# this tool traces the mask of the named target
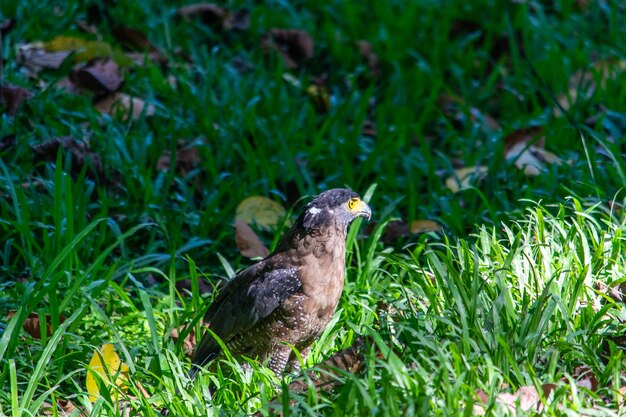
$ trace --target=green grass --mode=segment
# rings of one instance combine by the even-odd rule
[[[526,386],[556,385],[544,415],[621,414],[624,350],[613,339],[623,333],[624,307],[606,294],[625,280],[624,221],[626,94],[624,75],[616,70],[603,83],[594,61],[624,61],[625,9],[619,2],[592,2],[584,9],[568,1],[265,2],[229,2],[228,9],[250,8],[250,30],[219,32],[197,20],[183,21],[175,13],[185,2],[63,1],[57,8],[29,0],[0,3],[0,18],[15,18],[16,26],[2,37],[2,82],[25,87],[34,94],[14,115],[0,114],[0,139],[14,133],[17,143],[0,154],[0,416],[42,415],[42,405],[68,399],[98,415],[120,415],[110,397],[91,403],[85,387],[86,368],[95,348],[110,342],[129,367],[133,413],[155,416],[164,405],[180,416],[236,414],[283,409],[295,415],[473,415],[478,389],[487,393],[486,413],[505,414],[497,395]],[[369,189],[377,227],[367,238],[354,226],[349,237],[348,279],[337,315],[306,361],[308,367],[349,346],[358,335],[370,335],[376,343],[367,350],[364,373],[344,376],[345,383],[331,392],[295,394],[283,389],[294,374],[282,382],[261,365],[251,361],[253,373],[240,366],[246,359],[226,360],[190,384],[182,341],[173,342],[169,332],[183,323],[198,323],[212,296],[177,290],[176,282],[201,278],[215,284],[251,263],[237,253],[231,226],[237,204],[249,195],[267,195],[297,213],[304,197],[341,185],[363,194]],[[56,87],[72,65],[30,77],[16,61],[18,45],[68,35],[95,38],[80,32],[76,22],[94,17],[92,13],[141,30],[168,56],[168,63],[129,68],[122,91],[156,105],[156,115],[132,121],[98,114],[90,94],[73,94]],[[569,163],[546,166],[539,177],[529,178],[503,158],[504,138],[512,131],[533,125],[543,126],[547,148]],[[265,56],[259,43],[264,33],[274,27],[304,29],[315,39],[315,57],[301,68],[290,71],[276,55]],[[35,162],[31,147],[62,136],[85,139],[104,162],[106,181],[95,180],[86,169],[73,171],[69,155],[51,155],[55,163]],[[383,243],[380,237],[391,218],[437,220],[444,231]],[[196,144],[201,162],[184,176],[177,170],[157,171],[157,162],[165,150],[175,153],[179,139]],[[584,82],[574,86],[580,93],[565,117],[554,115],[555,99],[567,91],[573,73],[590,70],[598,88],[586,95]],[[489,174],[472,188],[453,195],[444,181],[459,166],[487,165]],[[325,77],[332,104],[328,113],[320,113],[307,93],[284,80],[288,73],[306,87],[317,77]],[[31,312],[49,318],[53,334],[33,339],[21,327]],[[356,46],[357,40],[368,40],[380,58],[380,77],[373,79]],[[463,98],[458,117],[448,115],[437,103],[442,93]],[[599,384],[594,391],[575,385],[581,365],[590,368]],[[502,129],[492,130],[481,117],[472,118],[472,107],[496,118]],[[105,19],[97,24],[101,39],[119,48]],[[277,241],[280,229],[260,233],[268,246]],[[376,124],[376,138],[362,134],[365,122]],[[250,69],[240,74],[233,63],[236,58],[250,63]],[[212,397],[207,389],[210,380],[218,388]],[[148,399],[139,393],[138,383],[151,395]]]

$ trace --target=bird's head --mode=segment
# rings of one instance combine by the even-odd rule
[[[361,200],[358,194],[346,189],[331,189],[320,194],[311,201],[306,207],[300,219],[304,228],[310,230],[321,229],[332,226],[343,228],[347,227],[351,221],[360,216],[370,219],[371,215],[371,210],[369,206]]]

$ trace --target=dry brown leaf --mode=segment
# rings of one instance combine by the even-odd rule
[[[90,90],[98,94],[108,93],[116,91],[123,85],[123,78],[119,66],[114,60],[105,60],[97,61],[91,65],[86,66],[74,72],[70,73],[70,80],[79,88]]]
[[[263,196],[252,196],[241,201],[237,208],[235,217],[236,221],[242,221],[249,224],[255,223],[260,229],[268,229],[276,226],[282,221],[285,216],[286,212],[284,208],[281,204]]]
[[[92,178],[97,178],[102,179],[104,170],[100,157],[95,153],[90,150],[88,144],[77,141],[69,137],[54,138],[43,143],[31,147],[34,153],[34,163],[45,162],[55,162],[57,158],[57,154],[60,148],[65,153],[70,151],[71,157],[71,169],[72,175],[78,175],[85,165],[89,164],[90,168],[89,173]]]
[[[229,12],[223,22],[224,29],[229,30],[235,30],[244,31],[249,29],[250,23],[250,15],[248,9],[241,9],[235,12]]]
[[[200,159],[197,147],[187,147],[178,150],[176,154],[176,171],[183,176],[185,176],[194,169],[196,168],[200,161]],[[164,171],[169,171],[171,164],[171,155],[170,151],[165,151],[158,160],[157,165],[157,170]]]
[[[197,3],[199,4],[194,4],[183,7],[178,10],[178,14],[186,18],[199,16],[203,21],[205,23],[209,25],[221,25],[227,14],[227,10],[213,3]]]
[[[623,303],[625,299],[626,289],[626,283],[621,283],[617,285],[613,283],[608,285],[603,282],[598,280],[596,283],[595,288],[600,292],[606,294],[615,301]]]
[[[378,55],[374,52],[372,47],[370,43],[364,40],[361,40],[357,43],[359,51],[361,55],[365,61],[370,71],[373,78],[377,78],[380,74],[380,61]]]
[[[122,25],[118,25],[112,29],[112,35],[122,44],[131,49],[142,51],[156,51],[157,49],[148,39],[144,33],[136,29]]]
[[[445,182],[446,187],[454,193],[464,190],[472,188],[474,182],[478,182],[486,176],[488,171],[487,166],[471,166],[469,167],[460,168],[455,170],[453,175],[447,178]]]
[[[136,29],[135,29],[121,25],[114,28],[112,34],[117,40],[132,50],[141,52],[135,52],[127,53],[126,55],[135,65],[144,65],[146,58],[152,62],[156,62],[163,63],[167,62],[167,58],[165,54],[155,46],[147,37],[144,33]]]
[[[545,141],[545,137],[542,133],[541,127],[530,127],[532,128],[521,129],[514,132],[509,135],[504,139],[505,143],[504,158],[509,161],[514,161],[515,166],[522,171],[528,176],[536,176],[540,174],[546,164],[550,164],[555,163],[560,165],[562,162],[556,155],[544,149]]]
[[[58,51],[54,52],[46,50],[43,43],[39,42],[20,45],[17,52],[17,62],[27,67],[32,71],[36,73],[43,69],[59,69],[63,63],[72,53],[72,51]]]
[[[622,386],[619,390],[618,395],[619,400],[618,405],[618,410],[624,410],[624,406],[626,403],[626,386]]]
[[[32,93],[31,93],[26,89],[22,87],[11,85],[2,85],[0,88],[0,108],[4,107],[7,114],[11,115],[15,115],[17,111],[20,104],[32,97]]]
[[[243,9],[234,12],[230,12],[226,9],[212,3],[200,3],[183,7],[177,12],[183,17],[188,18],[196,16],[200,17],[205,24],[224,30],[248,30],[250,23],[249,10]]]
[[[596,391],[599,383],[595,375],[590,367],[585,365],[575,367],[574,373],[572,375],[576,380],[576,385],[579,387],[585,388],[591,391]],[[567,380],[564,381],[568,382]]]
[[[249,258],[255,258],[259,257],[264,258],[269,254],[269,251],[255,232],[247,223],[240,219],[236,221],[234,226],[235,232],[235,239],[237,247],[242,255]]]
[[[38,314],[33,312],[29,314],[28,318],[24,321],[23,325],[23,329],[31,336],[36,339],[41,339],[41,324],[40,319]],[[52,329],[51,318],[49,314],[45,314],[46,322],[45,324],[46,328],[46,335],[51,337],[52,333]],[[7,315],[7,320],[10,320],[16,313],[16,311],[10,311]],[[60,323],[64,322],[66,318],[61,315],[60,318]]]
[[[183,341],[183,348],[185,353],[189,358],[193,358],[197,342],[197,340],[194,329],[192,329],[187,335]],[[181,333],[183,333],[186,329],[186,325],[182,325],[177,328],[171,330],[170,337],[175,341],[173,342],[178,342]]]
[[[88,415],[84,410],[76,407],[70,400],[61,399],[56,401],[56,413],[52,404],[48,403],[44,403],[40,411],[42,416],[46,417],[50,416],[54,416],[69,417],[70,415],[73,417],[84,417]]]
[[[284,60],[288,68],[295,69],[313,57],[314,51],[314,42],[312,37],[307,33],[303,31],[294,29],[272,29],[265,34],[262,40],[262,46],[266,53],[273,51],[277,51]]]
[[[132,97],[124,93],[116,92],[101,99],[93,105],[99,111],[106,114],[113,115],[119,112],[124,120],[128,120],[130,118],[134,120],[140,119],[143,114],[147,117],[154,115],[155,111],[155,106],[151,104],[147,104],[141,99],[136,97]]]
[[[503,392],[497,395],[496,399],[496,403],[505,408],[508,412],[515,413],[518,408],[523,411],[530,411],[541,412],[543,409],[543,404],[541,400],[542,396],[538,393],[536,388],[532,386],[522,386],[514,393]],[[483,407],[488,401],[488,397],[485,392],[477,389],[476,394],[480,402],[474,405],[474,415],[485,415],[487,410]],[[550,393],[555,389],[556,385],[552,384],[543,384],[541,388],[542,390],[543,398],[549,397]]]
[[[67,36],[58,36],[47,42],[35,42],[19,46],[17,57],[18,62],[28,67],[35,72],[45,68],[50,69],[58,69],[68,57],[74,62],[87,62],[96,59],[112,59],[122,66],[132,65],[132,61],[120,50],[103,41],[96,41]]]
[[[562,115],[561,108],[567,111],[580,97],[587,98],[592,96],[599,84],[601,88],[605,87],[606,81],[614,77],[619,73],[626,69],[626,60],[600,60],[595,62],[591,68],[584,70],[577,71],[570,77],[568,85],[568,92],[558,96],[557,100],[560,106],[554,108],[553,114],[558,117]]]
[[[441,226],[437,222],[430,220],[416,220],[411,222],[410,227],[410,233],[415,234],[430,232],[436,232],[441,230]]]
[[[77,20],[75,23],[78,28],[87,34],[95,36],[99,38],[99,33],[98,29],[95,25],[88,22],[89,21],[81,20]]]

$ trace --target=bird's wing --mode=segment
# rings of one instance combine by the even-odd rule
[[[213,303],[207,312],[204,320],[212,331],[226,343],[234,337],[240,334],[244,334],[251,329],[261,320],[267,317],[287,298],[301,289],[302,285],[296,268],[280,267],[261,267],[255,265],[243,271],[228,284]],[[219,346],[215,341],[212,335],[207,333],[203,337],[196,350],[193,363],[202,365],[215,356],[219,351]]]

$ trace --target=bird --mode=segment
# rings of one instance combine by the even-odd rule
[[[349,224],[358,217],[371,218],[371,208],[353,191],[341,188],[324,191],[308,203],[293,225],[284,235],[272,253],[235,276],[216,297],[204,316],[203,323],[210,331],[205,333],[197,346],[189,375],[193,379],[202,368],[223,352],[215,336],[221,340],[233,356],[244,356],[257,359],[268,366],[279,377],[287,369],[298,371],[300,363],[291,346],[298,350],[302,359],[306,359],[312,345],[325,329],[335,312],[343,290],[345,273],[346,239]]]

